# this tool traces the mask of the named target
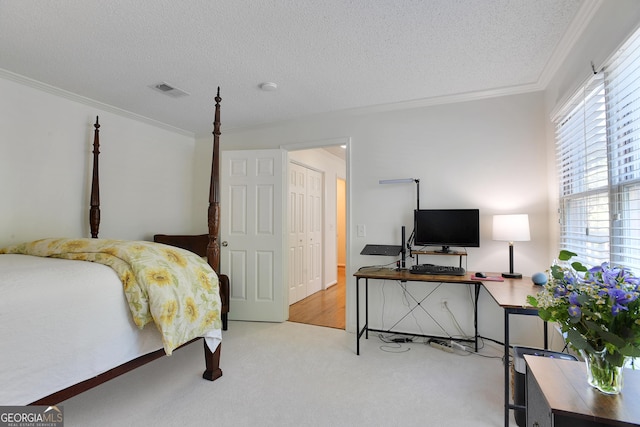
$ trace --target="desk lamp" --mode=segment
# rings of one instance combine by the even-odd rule
[[[416,209],[420,210],[419,209],[420,186],[420,181],[419,179],[409,178],[406,178],[402,179],[395,179],[379,180],[379,184],[391,184],[408,183],[415,182],[417,187],[416,190]]]
[[[504,278],[522,278],[522,273],[514,273],[513,250],[513,241],[530,241],[529,219],[527,214],[514,214],[510,215],[493,215],[493,240],[500,241],[509,241],[509,273],[501,273]]]
[[[379,180],[379,184],[395,184],[408,183],[415,182],[417,187],[416,190],[416,209],[419,209],[419,205],[420,189],[419,190],[420,181],[419,179],[409,178],[405,178],[403,179],[395,179]],[[406,245],[405,236],[405,228],[406,227],[402,226],[402,245],[401,256],[402,254],[401,263],[401,268],[404,269],[406,264],[406,252],[405,243]]]

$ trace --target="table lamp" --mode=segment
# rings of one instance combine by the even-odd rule
[[[509,241],[509,273],[501,273],[504,278],[522,278],[522,273],[514,273],[513,250],[513,241],[530,241],[529,219],[527,214],[513,214],[509,215],[493,215],[493,240],[500,241]]]

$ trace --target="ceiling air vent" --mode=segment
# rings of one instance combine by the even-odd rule
[[[177,98],[190,95],[189,93],[174,87],[165,82],[162,82],[149,86],[153,89],[157,91],[172,97]]]

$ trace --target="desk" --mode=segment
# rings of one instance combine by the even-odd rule
[[[636,403],[640,390],[640,372],[629,369],[624,370],[624,387],[620,395],[606,395],[589,386],[584,362],[580,362],[531,356],[525,356],[527,367],[527,425],[556,426],[587,427],[607,425],[626,426],[635,426],[640,424],[640,407]]]
[[[537,309],[528,305],[527,296],[536,294],[541,290],[539,286],[533,284],[530,278],[512,279],[505,278],[503,282],[481,281],[470,279],[474,272],[469,272],[464,276],[428,275],[413,274],[406,270],[398,271],[386,268],[377,267],[361,268],[355,275],[356,279],[356,354],[359,355],[360,339],[363,334],[368,338],[368,331],[387,332],[368,328],[368,279],[401,281],[434,282],[474,285],[475,289],[474,314],[475,342],[475,350],[478,350],[478,331],[477,312],[480,287],[483,286],[492,298],[504,311],[504,413],[505,427],[509,426],[510,409],[524,409],[524,407],[511,404],[509,395],[510,385],[509,354],[509,318],[510,314],[527,315],[537,315]],[[360,314],[359,289],[360,279],[365,279],[365,324],[361,330],[360,326]],[[544,348],[548,349],[548,339],[547,322],[544,322]],[[485,273],[489,276],[499,276],[501,273]]]
[[[509,389],[509,380],[510,376],[509,367],[509,315],[513,314],[526,315],[538,315],[537,309],[528,305],[527,300],[527,295],[534,295],[539,292],[540,287],[533,284],[529,277],[524,277],[521,279],[505,279],[504,282],[483,282],[483,286],[494,300],[504,311],[504,398],[505,406],[504,423],[505,427],[509,427],[509,411],[512,409],[524,409],[524,407],[510,404]],[[548,339],[547,322],[544,322],[544,348],[548,349]]]
[[[356,278],[356,352],[359,356],[360,342],[361,337],[364,333],[367,340],[369,331],[390,333],[394,331],[386,330],[370,329],[368,326],[368,299],[369,279],[400,281],[401,282],[427,282],[459,284],[474,285],[475,289],[474,310],[474,321],[475,333],[474,337],[475,349],[477,352],[478,347],[477,312],[477,302],[480,290],[481,282],[477,280],[473,280],[468,277],[473,273],[468,273],[464,276],[434,275],[427,275],[410,273],[408,270],[398,270],[381,267],[364,267],[354,274]],[[360,312],[359,291],[361,278],[365,280],[365,322],[362,330],[360,327]],[[419,306],[420,302],[416,301]]]

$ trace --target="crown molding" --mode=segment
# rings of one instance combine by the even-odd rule
[[[384,112],[388,111],[419,108],[456,103],[468,102],[485,99],[541,91],[545,89],[538,83],[529,84],[479,91],[419,99],[415,100],[365,107],[356,108],[342,111],[354,115]]]
[[[561,67],[563,62],[567,57],[578,41],[602,4],[604,0],[586,0],[580,8],[576,16],[565,33],[551,56],[540,77],[539,83],[542,88],[546,89],[553,77]]]
[[[65,90],[0,68],[0,77],[26,86],[44,92],[95,108],[129,119],[147,124],[175,133],[185,136],[195,138],[195,133],[169,125],[156,120],[115,107]]]

